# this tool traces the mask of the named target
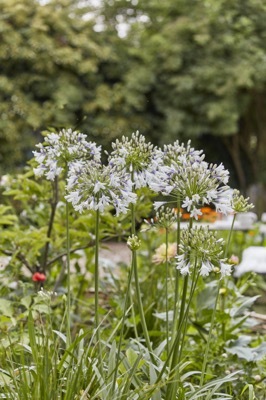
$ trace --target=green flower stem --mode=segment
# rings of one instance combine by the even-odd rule
[[[132,267],[134,275],[136,293],[138,305],[140,316],[141,323],[147,347],[149,351],[151,357],[154,363],[154,358],[151,344],[147,327],[146,322],[141,296],[140,286],[139,281],[138,275],[137,260],[137,254],[136,250],[132,249]],[[132,217],[131,226],[131,230],[132,236],[135,235],[136,231],[135,224],[135,205],[131,203],[131,219]],[[132,171],[131,176],[133,181],[134,177],[134,173]]]
[[[188,283],[189,275],[186,275],[184,279],[184,280],[181,303],[178,321],[177,334],[178,339],[175,343],[172,359],[170,367],[170,374],[172,372],[171,371],[175,371],[175,378],[167,388],[166,396],[166,400],[171,400],[175,398],[171,394],[175,393],[177,388],[179,371],[175,368],[178,364],[178,360],[180,359],[179,351],[180,353],[180,340],[182,336],[182,329],[184,325],[186,322],[184,317],[185,313],[185,310],[187,294]]]
[[[136,295],[137,297],[138,305],[140,316],[141,323],[146,343],[148,349],[153,362],[154,362],[154,358],[151,344],[147,327],[146,322],[143,306],[141,296],[140,286],[139,282],[137,266],[137,254],[136,250],[132,250],[132,260],[133,270],[135,282]]]
[[[178,308],[179,298],[179,288],[180,274],[179,270],[176,269],[175,274],[175,287],[174,302],[173,321],[176,321],[177,319]],[[180,236],[181,229],[180,226],[181,219],[180,214],[180,198],[178,198],[177,201],[177,234],[176,239],[177,251],[177,255],[179,254]]]
[[[181,358],[182,344],[182,339],[181,342],[183,327],[186,329],[187,322],[185,318],[184,318],[187,299],[187,295],[188,283],[189,275],[186,275],[184,279],[181,302],[178,320],[177,328],[175,329],[179,338],[177,341],[175,339],[175,345],[172,358],[170,367],[170,371],[174,371],[176,367]],[[176,369],[175,378],[176,378],[167,388],[166,400],[172,400],[172,394],[176,393],[177,388],[179,371]],[[179,221],[178,232],[177,236],[178,238],[178,246],[180,242],[180,223]],[[189,226],[189,230],[192,230],[193,221],[190,217]],[[180,222],[180,215],[178,219]],[[179,207],[178,212],[179,214]],[[193,287],[193,280],[192,285]],[[195,266],[194,269],[195,271]]]
[[[135,235],[136,231],[136,223],[135,210],[135,206],[132,202],[131,207],[131,234],[132,236]],[[130,299],[132,307],[132,315],[134,323],[134,330],[136,338],[138,338],[137,326],[136,322],[134,305],[131,290],[129,294],[130,295]],[[131,278],[129,282],[129,285],[131,285],[132,277],[134,269],[133,258],[133,256],[132,255],[131,262],[131,268],[130,272],[131,274]],[[132,172],[131,176],[132,182],[134,178],[134,174]]]
[[[228,238],[224,254],[225,259],[228,255],[229,248],[231,240],[233,229],[236,217],[237,214],[235,213],[233,217],[233,218],[230,230],[228,237]]]
[[[130,304],[132,312],[133,328],[136,339],[139,340],[139,336],[137,326],[136,320],[136,316],[134,306],[134,301],[133,296],[131,290],[129,294],[130,298]],[[133,264],[131,261],[131,270],[133,273]],[[131,275],[131,279],[132,281],[132,277]]]
[[[71,303],[70,276],[70,242],[69,221],[69,205],[67,201],[66,202],[66,237],[67,255],[66,253],[67,259],[67,302],[66,306],[67,310],[67,316],[66,320],[67,324],[67,347],[69,347],[71,343]]]
[[[136,338],[138,338],[138,334],[137,329],[134,308],[134,306],[130,289],[134,268],[134,261],[133,252],[132,254],[132,258],[131,267],[128,276],[126,295],[124,303],[122,321],[120,334],[118,346],[116,361],[111,392],[111,394],[113,394],[115,390],[118,368],[121,350],[123,335],[124,328],[125,324],[126,316],[127,305],[130,299],[131,303],[132,307],[131,306],[134,323],[134,330]],[[135,235],[136,230],[135,223],[135,205],[131,203],[131,236]],[[133,177],[134,179],[133,173],[131,177],[133,181]]]
[[[191,290],[189,298],[187,304],[186,310],[184,314],[183,318],[180,323],[180,328],[178,332],[170,349],[169,354],[159,374],[155,383],[155,387],[160,382],[165,371],[171,359],[173,353],[176,347],[180,340],[183,325],[188,317],[190,306],[195,290],[199,276],[199,272],[195,280],[195,283],[192,290]],[[175,366],[174,370],[175,370],[177,366]],[[169,396],[168,399],[172,399]]]
[[[213,329],[214,326],[216,313],[219,296],[219,294],[221,286],[221,280],[219,280],[216,297],[214,307],[212,314],[211,323],[210,327],[207,341],[204,354],[203,363],[200,381],[200,387],[202,387],[204,383],[204,381],[206,369],[208,358],[209,350],[210,346],[211,336]]]
[[[167,352],[167,356],[169,353],[169,312],[168,293],[168,286],[169,272],[168,253],[168,237],[169,235],[168,228],[166,228],[165,236],[166,246],[166,288],[165,292],[166,298],[166,330]]]
[[[103,373],[102,355],[101,344],[100,326],[99,321],[99,238],[100,234],[99,230],[100,226],[100,214],[99,209],[96,210],[95,239],[95,322],[96,338],[98,347],[99,355],[99,362],[100,372]]]
[[[199,272],[197,275],[197,257],[195,260],[193,272],[192,277],[191,288],[191,292],[194,293],[197,283],[199,275]],[[181,360],[181,358],[185,340],[185,338],[187,330],[188,318],[186,318],[184,324],[184,328],[181,330],[183,331],[182,338],[180,346],[179,354],[178,359],[178,364]]]
[[[126,319],[127,310],[127,306],[130,296],[130,287],[132,279],[133,270],[133,266],[131,265],[130,271],[129,271],[127,284],[126,297],[125,297],[123,313],[122,320],[120,335],[119,340],[117,352],[116,361],[113,379],[113,382],[111,391],[111,395],[113,395],[115,391],[115,389],[117,377],[119,363],[121,350],[123,337],[123,333]]]
[[[203,361],[202,371],[201,373],[200,386],[203,386],[206,370],[207,364],[210,345],[212,332],[214,327],[216,313],[219,296],[221,287],[221,280],[220,278],[218,286],[217,291],[214,308],[212,314],[211,323],[208,336],[207,343],[205,349]],[[224,255],[224,257],[227,257],[228,253],[228,251],[231,239],[234,225],[236,217],[236,213],[233,218],[225,250]],[[225,329],[225,325],[223,322],[222,326],[222,330],[224,333]]]
[[[199,270],[196,275],[196,267],[193,272],[194,278],[194,282],[192,283],[189,298],[187,302],[187,306],[180,324],[179,325],[179,329],[177,334],[173,345],[170,351],[168,358],[165,363],[157,379],[156,383],[158,383],[161,378],[168,363],[170,359],[171,353],[175,351],[176,347],[178,349],[182,333],[183,331],[185,333],[184,329],[186,328],[191,302],[196,288],[199,277]],[[176,396],[178,381],[178,371],[177,367],[178,367],[181,356],[180,351],[178,351],[178,359],[176,364],[172,363],[172,367],[174,367],[170,369],[170,374],[174,373],[174,379],[170,381],[170,383],[167,388],[166,396],[166,400],[175,400]],[[173,356],[172,360],[175,358]]]
[[[58,177],[55,177],[55,179],[52,186],[53,190],[53,196],[51,202],[51,209],[49,221],[47,231],[47,239],[50,239],[52,233],[54,222],[56,210],[58,203],[58,196],[59,198],[58,189]],[[47,241],[45,245],[44,250],[42,255],[41,268],[42,271],[45,272],[47,268],[47,261],[49,252],[50,244],[50,240],[47,240]]]

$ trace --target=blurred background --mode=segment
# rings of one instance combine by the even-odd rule
[[[90,140],[94,140],[108,149],[112,140],[124,134],[129,135],[137,129],[155,144],[162,145],[176,140],[185,141],[191,139],[193,146],[205,150],[207,162],[224,163],[231,173],[231,186],[238,188],[256,204],[256,211],[259,215],[266,210],[266,2],[261,0],[68,0],[0,0],[0,174],[17,171],[31,158],[34,145],[42,140],[41,132],[49,127],[56,129],[71,127],[87,134]]]

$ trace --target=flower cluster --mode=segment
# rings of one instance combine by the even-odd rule
[[[127,212],[130,203],[135,203],[137,198],[136,194],[132,192],[132,183],[129,176],[122,171],[117,171],[109,165],[106,166],[92,162],[86,162],[80,161],[70,165],[66,189],[68,194],[65,197],[68,202],[71,202],[75,210],[81,212],[85,210],[98,210],[101,212],[105,211],[107,207],[112,206],[115,208],[117,216],[118,214]]]
[[[118,170],[124,170],[129,173],[133,174],[134,187],[137,189],[143,187],[147,186],[151,176],[150,171],[150,167],[153,159],[154,151],[154,147],[151,143],[147,143],[144,136],[139,134],[138,130],[136,133],[133,133],[131,138],[123,136],[121,141],[117,140],[112,145],[113,150],[109,157],[109,164],[113,167]]]
[[[232,194],[231,202],[231,206],[234,213],[240,213],[249,211],[255,206],[251,203],[249,203],[249,198],[245,198],[241,195],[240,194],[239,190],[237,190],[235,189]]]
[[[197,219],[202,214],[200,207],[207,204],[214,204],[217,211],[224,213],[231,211],[230,201],[228,197],[229,189],[227,185],[229,178],[229,172],[225,170],[223,165],[209,164],[204,160],[205,157],[202,151],[198,151],[191,147],[189,141],[186,147],[177,141],[172,145],[166,145],[161,153],[161,156],[157,155],[157,170],[153,178],[149,183],[150,188],[156,192],[179,199],[183,208],[186,208],[192,218]]]
[[[177,268],[183,276],[189,274],[193,268],[195,264],[200,267],[200,276],[207,276],[218,266],[222,277],[230,275],[231,271],[230,265],[226,264],[222,258],[224,241],[221,239],[217,239],[216,233],[209,231],[209,229],[204,227],[194,227],[196,228],[182,230],[181,241],[179,247],[179,253],[176,258],[177,260]]]
[[[150,219],[151,220],[144,220],[144,221],[148,226],[150,228],[155,228],[157,227],[169,230],[173,225],[176,222],[177,218],[176,214],[175,209],[172,209],[163,205],[156,213],[155,217]],[[144,231],[148,229],[143,229],[143,231]]]
[[[52,181],[63,172],[70,163],[77,159],[92,160],[95,162],[101,162],[101,147],[96,145],[94,142],[89,142],[86,140],[87,136],[71,129],[66,130],[64,129],[58,133],[50,132],[44,139],[44,144],[40,143],[36,146],[40,151],[33,151],[34,156],[39,166],[33,170],[36,176],[45,176],[47,179]]]

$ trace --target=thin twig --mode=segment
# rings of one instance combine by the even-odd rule
[[[82,250],[91,247],[95,245],[95,241],[91,241],[86,245],[81,246],[74,249],[71,249],[70,252],[72,254],[80,250]],[[49,261],[46,264],[47,267],[51,266],[53,263],[67,255],[67,251],[64,252],[59,254]]]
[[[34,272],[34,268],[30,266],[30,265],[26,258],[22,253],[19,252],[15,254],[15,257],[24,264],[25,267],[32,273]],[[1,250],[2,253],[9,256],[13,256],[14,254],[14,252],[13,251],[5,250]]]
[[[90,242],[85,245],[75,248],[70,250],[71,255],[72,254],[80,250],[82,250],[86,249],[95,245],[95,240],[91,240]],[[47,262],[46,265],[48,267],[52,265],[53,263],[67,255],[67,251],[64,252],[59,254]],[[110,241],[110,238],[105,238],[101,240],[101,243],[104,243]],[[120,235],[116,235],[111,238],[114,239],[118,237],[120,237]]]

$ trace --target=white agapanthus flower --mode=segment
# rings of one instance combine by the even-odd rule
[[[52,132],[47,134],[44,139],[44,142],[35,146],[40,150],[38,151],[33,151],[34,157],[39,165],[34,170],[35,175],[39,177],[44,176],[49,180],[53,181],[55,177],[60,175],[74,160],[81,159],[91,160],[95,162],[101,162],[101,146],[97,146],[95,142],[89,142],[86,140],[87,136],[71,129],[64,129],[57,133]]]
[[[71,202],[75,210],[81,212],[85,210],[98,210],[101,212],[105,211],[107,207],[114,207],[117,215],[128,212],[129,204],[136,202],[136,194],[132,192],[133,186],[129,175],[122,171],[117,171],[109,165],[106,166],[98,163],[81,161],[71,163],[69,170],[66,189],[67,193],[65,197],[68,202]]]
[[[165,145],[163,150],[156,150],[156,155],[153,159],[153,177],[149,181],[149,185],[152,190],[163,195],[170,196],[180,200],[182,207],[187,209],[193,218],[197,219],[201,214],[200,207],[209,204],[214,204],[217,210],[226,214],[232,210],[228,196],[228,188],[229,172],[225,169],[223,165],[209,164],[204,160],[205,156],[202,151],[196,150],[190,146],[190,141],[186,146],[177,141],[172,145]]]
[[[119,142],[118,138],[112,145],[113,150],[109,157],[109,164],[117,170],[123,170],[133,175],[133,181],[135,190],[136,189],[147,186],[150,178],[151,178],[150,168],[154,153],[155,148],[151,143],[147,143],[145,137],[137,132],[132,134],[131,138],[123,136]]]
[[[177,263],[177,268],[183,276],[191,273],[196,263],[196,268],[199,269],[199,274],[204,277],[209,275],[213,271],[219,268],[222,277],[230,275],[231,271],[230,265],[225,263],[223,256],[223,250],[224,242],[222,238],[218,239],[215,232],[210,232],[207,227],[194,227],[196,228],[182,230],[179,248],[179,253],[176,257]]]

